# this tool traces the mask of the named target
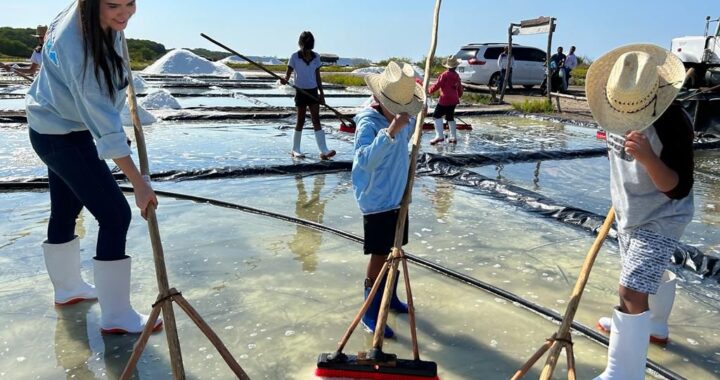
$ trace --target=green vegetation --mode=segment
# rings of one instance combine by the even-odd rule
[[[533,100],[525,99],[525,102],[512,102],[511,104],[515,110],[525,113],[553,113],[554,109],[551,102],[547,99],[537,100]]]
[[[0,27],[0,56],[7,58],[18,58],[25,59],[29,58],[38,42],[37,38],[31,36],[36,33],[35,28],[22,28]]]
[[[323,83],[329,83],[341,85],[346,86],[366,86],[363,76],[359,76],[343,74],[337,74],[334,73],[330,74],[325,74],[321,75]]]
[[[461,98],[461,103],[472,104],[476,104],[489,105],[491,102],[491,96],[486,94],[473,93],[469,92],[464,92]]]
[[[589,68],[589,64],[583,64],[578,66],[572,70],[570,81],[570,85],[585,86],[585,79],[587,72]]]
[[[202,48],[197,48],[195,49],[187,49],[190,51],[198,55],[211,61],[217,61],[228,57],[232,54],[226,52],[214,51]]]

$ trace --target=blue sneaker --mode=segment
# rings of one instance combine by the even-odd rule
[[[377,318],[378,316],[384,288],[384,279],[376,294],[362,318],[361,322],[367,331],[374,333],[377,323]],[[373,284],[368,285],[370,279],[366,279],[364,293],[364,298],[367,299]],[[384,332],[384,338],[392,338],[394,334],[393,330],[388,326],[386,324]]]

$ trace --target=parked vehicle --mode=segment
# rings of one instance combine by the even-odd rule
[[[500,69],[497,62],[498,58],[507,44],[503,43],[466,44],[456,53],[456,57],[461,60],[457,70],[462,82],[474,84],[495,86],[500,76]],[[542,83],[545,77],[546,52],[537,48],[513,44],[512,53],[515,62],[513,68],[512,81],[513,85],[521,85],[527,88],[531,88]]]
[[[695,73],[689,78],[688,87],[698,87],[704,84],[709,86],[720,85],[720,18],[712,20],[709,16],[706,19],[706,23],[704,36],[685,36],[672,39],[671,46],[671,50],[676,56],[682,60],[686,68],[695,68]],[[709,28],[711,22],[719,22],[714,35],[709,34]]]

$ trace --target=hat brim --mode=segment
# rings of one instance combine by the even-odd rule
[[[457,68],[459,64],[460,63],[456,63],[455,65],[449,65],[445,63],[443,63],[442,66],[446,68]]]
[[[650,44],[633,44],[617,48],[605,54],[592,63],[586,75],[586,96],[593,117],[603,129],[611,133],[620,134],[633,130],[640,131],[652,125],[665,111],[675,99],[684,82],[686,73],[682,61],[669,51],[658,46]],[[617,59],[623,54],[632,51],[638,51],[647,53],[656,59],[658,63],[659,86],[656,104],[636,113],[624,113],[614,110],[606,98],[606,86],[611,71]]]
[[[412,116],[418,115],[421,110],[424,99],[424,95],[422,87],[419,84],[415,83],[413,96],[411,100],[408,104],[400,104],[388,98],[382,94],[381,86],[382,74],[367,74],[364,79],[373,94],[385,108],[393,114],[397,114],[405,112]]]

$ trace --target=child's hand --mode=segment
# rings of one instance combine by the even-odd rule
[[[647,139],[642,133],[635,131],[629,131],[625,136],[625,143],[624,145],[626,153],[632,156],[642,164],[646,163],[650,160],[657,158],[652,149],[652,147]]]
[[[403,112],[395,115],[393,119],[388,128],[388,132],[392,138],[396,135],[397,131],[398,132],[408,124],[410,117],[409,113]]]

